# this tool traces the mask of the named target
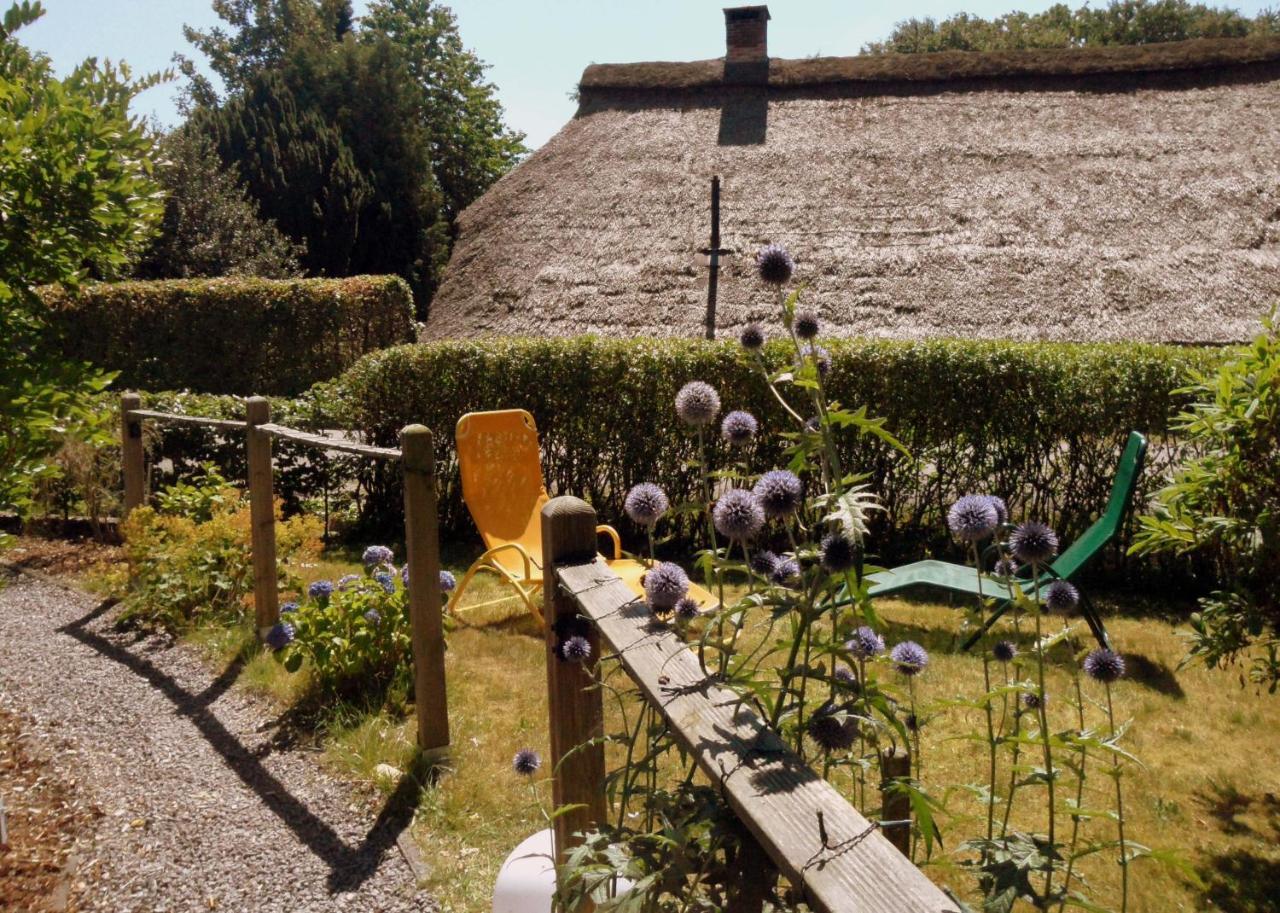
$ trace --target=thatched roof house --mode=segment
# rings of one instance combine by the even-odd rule
[[[905,338],[956,336],[1028,339],[1226,342],[1250,337],[1264,308],[1280,300],[1280,39],[1221,39],[1124,48],[777,60],[764,55],[764,12],[744,37],[745,9],[730,10],[727,60],[589,66],[582,77],[578,114],[559,133],[467,210],[443,285],[431,307],[427,338],[489,334],[701,335],[709,270],[695,259],[710,237],[709,188],[713,174],[722,177],[723,247],[734,250],[720,275],[717,320],[721,335],[767,312],[766,296],[750,270],[751,253],[765,241],[783,242],[797,256],[797,273],[834,333]]]

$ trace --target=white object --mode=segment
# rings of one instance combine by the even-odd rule
[[[554,858],[554,838],[552,829],[545,829],[528,837],[510,853],[499,871],[493,895],[493,913],[552,913],[553,901],[556,885]],[[632,887],[629,881],[619,878],[617,888],[620,893]]]

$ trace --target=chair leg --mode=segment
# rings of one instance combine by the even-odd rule
[[[1081,600],[1082,613],[1094,637],[1101,647],[1108,650],[1112,649],[1108,633],[1100,616],[1088,595],[1082,593]]]
[[[1011,604],[1006,601],[999,606],[989,617],[978,630],[965,641],[961,647],[961,652],[966,652],[972,648],[1008,610]]]

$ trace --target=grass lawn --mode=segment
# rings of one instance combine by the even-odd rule
[[[1131,676],[1114,687],[1118,717],[1135,721],[1123,744],[1145,763],[1124,777],[1129,838],[1158,850],[1177,849],[1196,875],[1146,860],[1134,863],[1130,909],[1136,913],[1210,909],[1233,911],[1280,911],[1280,736],[1280,697],[1241,688],[1238,675],[1193,667],[1177,670],[1184,649],[1175,627],[1151,618],[1111,617],[1103,605],[1113,639],[1127,660]],[[546,765],[533,785],[510,772],[514,751],[531,746],[547,756],[546,684],[541,633],[514,601],[487,611],[486,625],[457,625],[448,636],[447,670],[453,744],[452,769],[423,792],[413,833],[433,871],[430,887],[447,911],[487,911],[498,867],[512,847],[544,824],[534,792],[549,805]],[[964,613],[946,605],[884,600],[877,603],[887,623],[888,642],[914,638],[929,649],[933,658],[916,691],[924,710],[924,781],[937,796],[950,786],[984,780],[985,753],[957,736],[983,725],[978,712],[940,707],[947,700],[982,693],[982,663],[976,655],[957,654],[952,645]],[[412,722],[340,711],[326,723],[325,758],[346,774],[388,792],[394,784],[379,779],[375,768],[385,762],[404,770],[412,753]],[[240,682],[289,702],[303,693],[305,678],[286,674],[269,656],[259,655],[247,664]],[[952,792],[942,827],[947,849],[982,830],[984,814],[974,798]],[[1074,713],[1051,699],[1072,689],[1065,648],[1049,678],[1051,726],[1074,726]],[[205,628],[189,636],[223,657],[253,646],[248,633]],[[1120,880],[1113,853],[1092,858],[1083,869],[1096,897],[1107,897]],[[950,865],[945,853],[925,869],[935,880],[968,894],[970,878]],[[306,569],[307,577],[335,577],[355,567],[342,559]],[[502,592],[480,577],[466,602],[482,602]],[[1111,780],[1095,769],[1089,788],[1111,791]],[[1089,824],[1098,840],[1112,837],[1108,821]],[[1086,808],[1107,802],[1102,793],[1084,798]]]

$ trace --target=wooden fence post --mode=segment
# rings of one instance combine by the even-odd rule
[[[902,748],[890,747],[881,751],[882,795],[882,807],[881,820],[885,822],[909,822],[904,824],[893,824],[883,829],[884,834],[899,851],[909,856],[911,829],[911,799],[903,790],[889,788],[896,780],[909,778],[911,774],[910,754]]]
[[[263,397],[250,397],[246,403],[246,441],[251,518],[251,544],[254,580],[255,617],[259,639],[264,638],[266,634],[278,621],[278,582],[276,560],[275,527],[272,468],[272,448],[270,436],[255,427],[270,422],[270,402]]]
[[[592,507],[576,497],[553,497],[542,509],[541,522],[544,563],[544,609],[554,807],[581,806],[554,819],[554,831],[557,860],[563,863],[574,842],[572,835],[607,821],[603,735],[603,703],[593,663],[599,658],[600,640],[594,624],[586,625],[591,649],[591,665],[563,661],[558,650],[562,622],[579,615],[576,599],[561,591],[558,585],[558,565],[593,561],[597,553],[596,514]]]
[[[409,601],[414,674],[414,686],[418,748],[425,753],[442,756],[449,746],[449,737],[441,592],[439,585],[440,566],[434,452],[431,432],[423,425],[409,425],[402,430],[401,437]]]
[[[142,505],[145,499],[145,464],[141,420],[131,416],[130,411],[141,408],[141,399],[137,393],[125,393],[120,397],[123,482],[124,490],[122,519],[126,518],[133,509]]]

